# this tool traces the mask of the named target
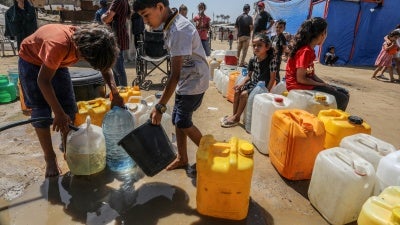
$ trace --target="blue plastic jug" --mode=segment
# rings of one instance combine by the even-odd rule
[[[109,169],[112,171],[121,173],[128,172],[135,166],[135,162],[132,159],[123,148],[118,145],[118,142],[126,135],[133,130],[135,122],[133,116],[126,110],[116,106],[114,106],[105,116],[103,120],[102,126],[103,132],[105,138],[106,146],[106,163]]]

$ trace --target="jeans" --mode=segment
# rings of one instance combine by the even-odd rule
[[[114,79],[117,86],[127,86],[127,76],[125,70],[124,64],[124,60],[123,51],[120,51],[116,62],[114,66]]]
[[[343,111],[345,111],[347,107],[349,100],[349,94],[347,90],[341,87],[330,85],[329,87],[325,86],[317,86],[312,90],[316,90],[319,91],[333,95],[336,99],[337,104],[337,108]]]
[[[204,48],[206,55],[206,56],[210,56],[210,50],[209,43],[208,39],[206,40],[201,40],[203,48]]]

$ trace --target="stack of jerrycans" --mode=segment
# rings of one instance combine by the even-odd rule
[[[299,180],[310,179],[314,164],[315,159],[318,153],[324,149],[323,147],[325,136],[325,131],[323,123],[314,115],[299,109],[287,109],[285,110],[278,110],[273,114],[270,128],[269,153],[270,160],[272,164],[282,176],[290,180]]]
[[[235,220],[241,220],[246,218],[248,212],[251,181],[253,169],[253,145],[244,140],[232,137],[228,143],[217,142],[212,135],[206,135],[202,137],[196,157],[197,179],[197,211],[201,214],[214,217]]]
[[[363,119],[357,116],[351,116],[347,113],[338,109],[329,109],[325,110],[321,110],[318,114],[318,118],[323,122],[325,126],[326,134],[325,142],[324,146],[326,149],[334,147],[338,147],[341,141],[344,137],[359,133],[371,134],[371,129],[370,125],[363,121]]]

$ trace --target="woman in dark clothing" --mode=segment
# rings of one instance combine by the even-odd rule
[[[20,45],[23,40],[28,36],[34,33],[38,29],[35,8],[26,0],[15,0],[14,5],[9,8],[6,12],[5,17],[6,25],[5,36],[16,37],[18,50],[20,49]]]

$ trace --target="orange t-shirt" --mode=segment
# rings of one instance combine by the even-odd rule
[[[76,28],[75,26],[56,24],[49,24],[41,27],[34,33],[23,40],[20,47],[19,56],[26,61],[35,65],[41,66],[43,64],[49,68],[54,70],[72,65],[78,61],[77,50],[72,40],[72,36]]]

